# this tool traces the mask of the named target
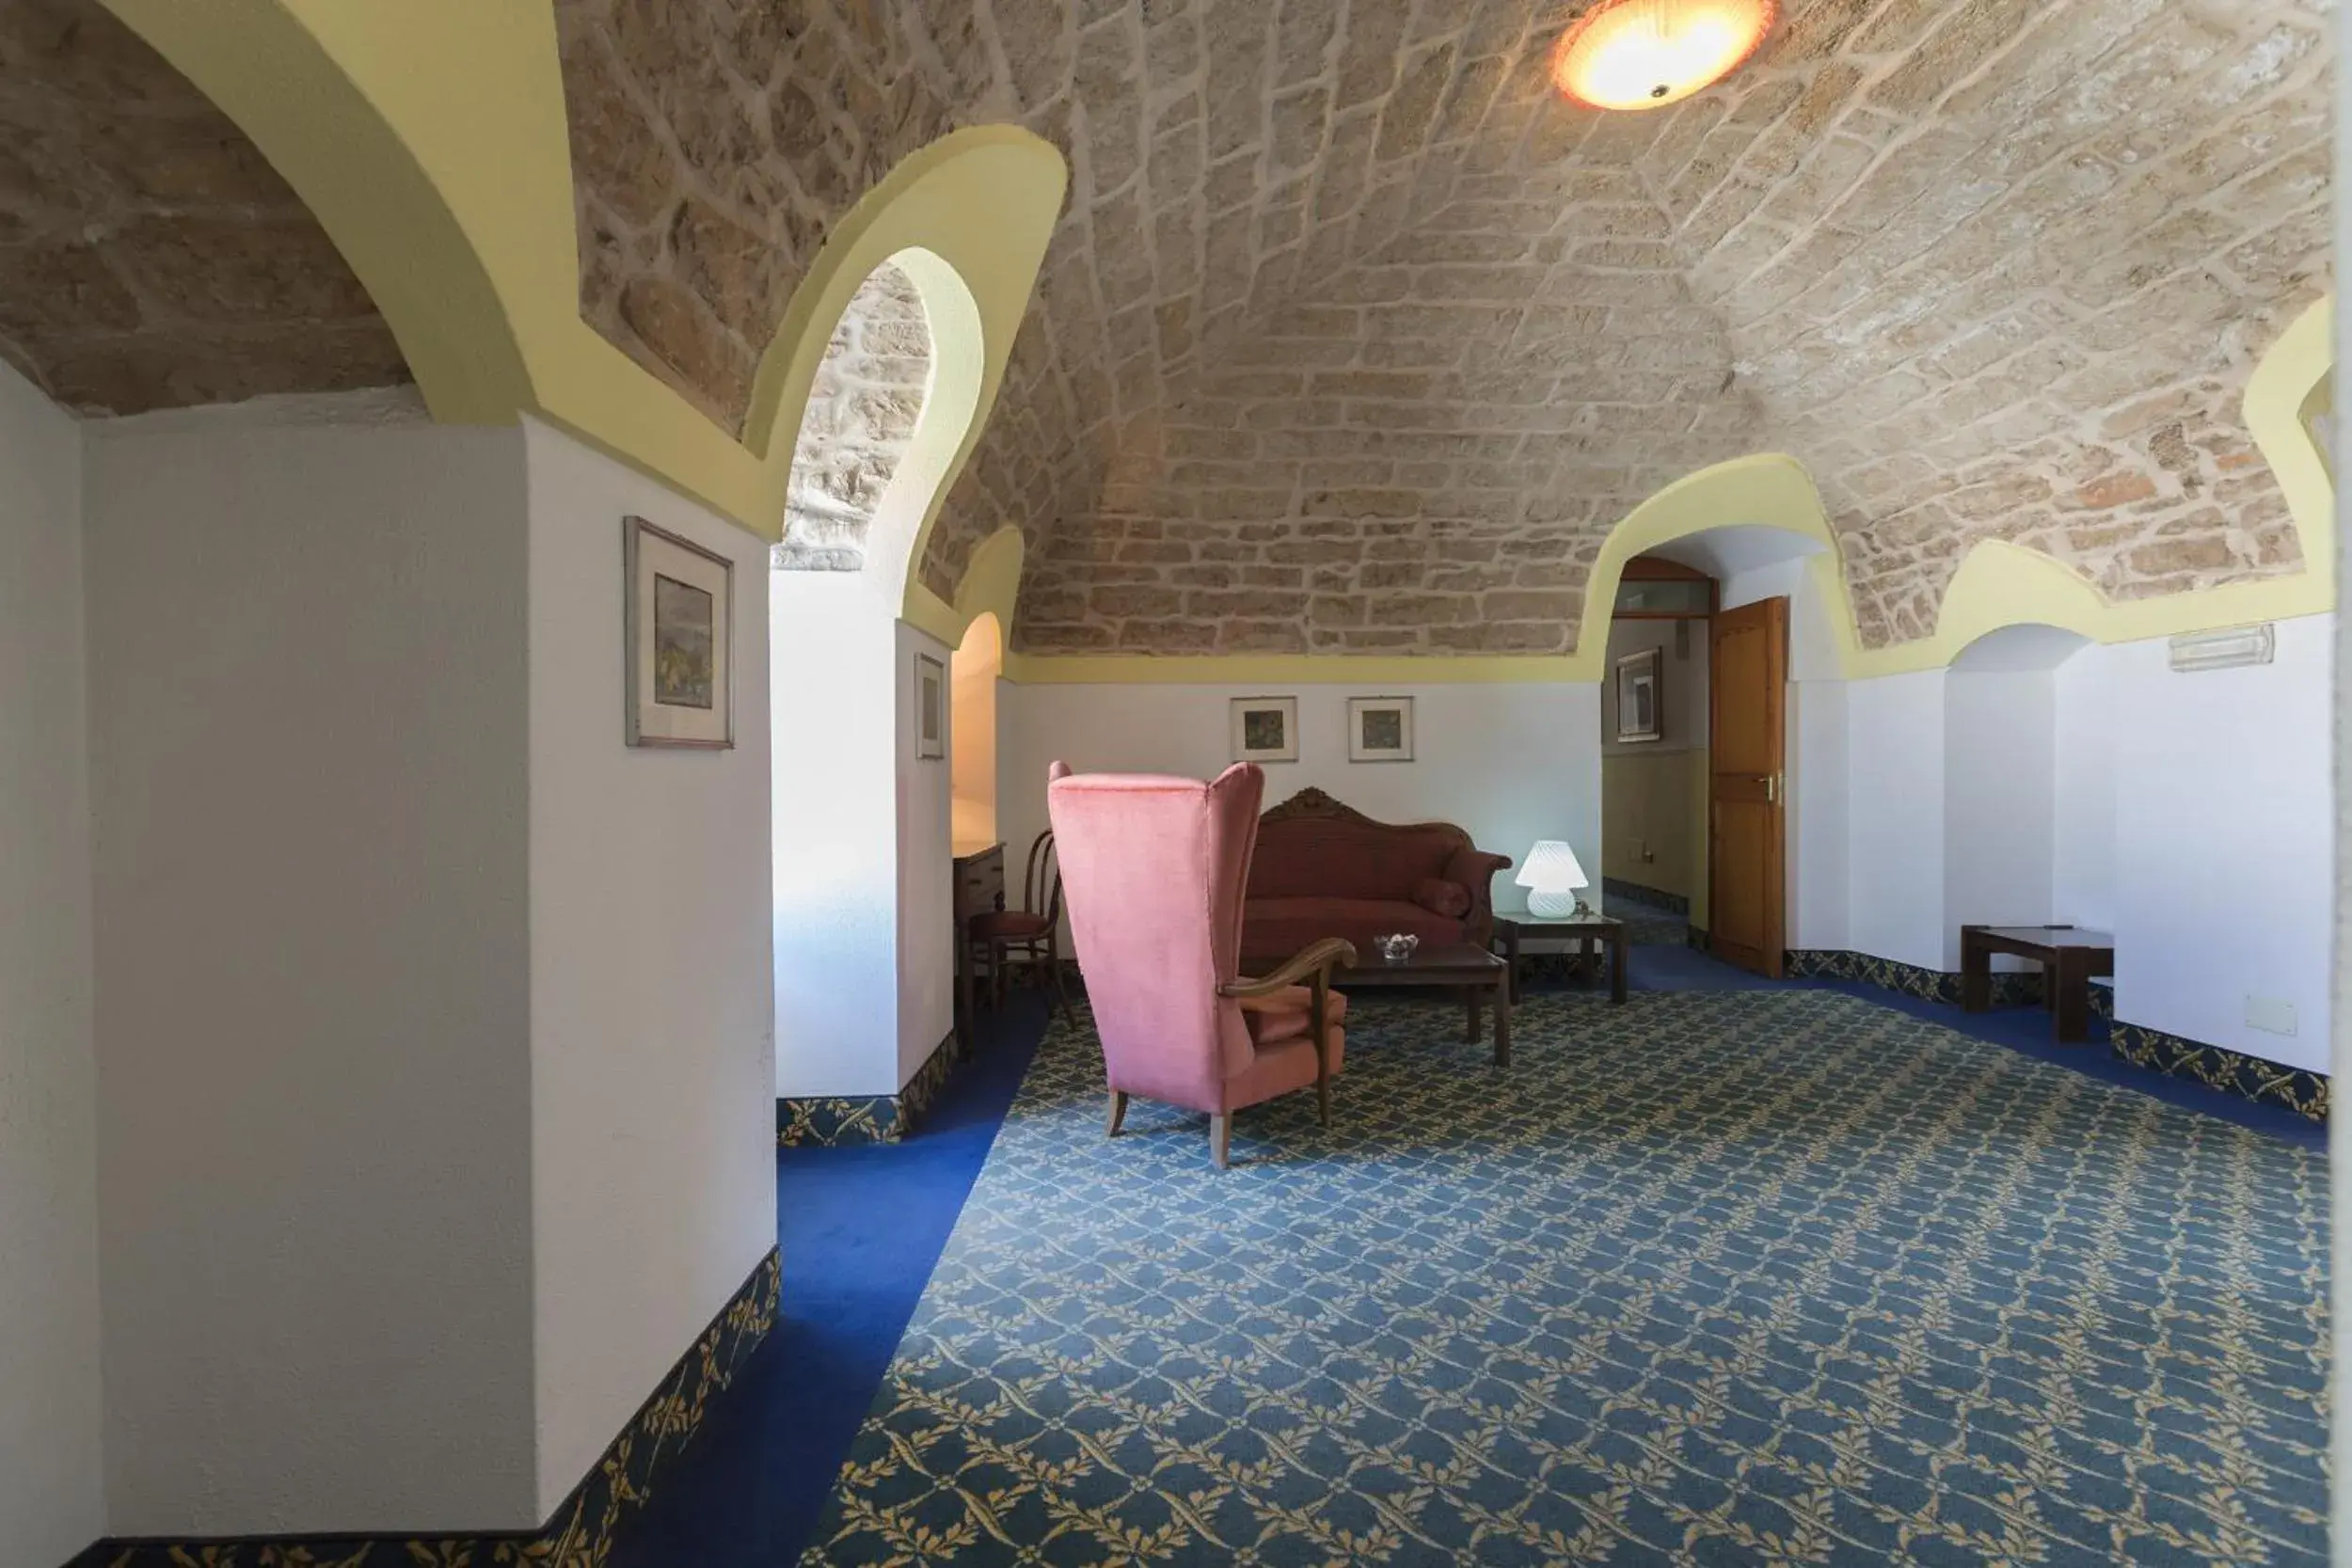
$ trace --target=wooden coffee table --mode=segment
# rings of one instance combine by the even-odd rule
[[[2044,974],[2045,1003],[2052,1014],[2057,1040],[2074,1044],[2088,1038],[2089,978],[2113,974],[2113,937],[2106,932],[2069,926],[1962,926],[1962,999],[1964,1011],[1984,1011],[1991,1003],[1991,957],[2003,953],[2041,962]]]
[[[1510,1060],[1511,966],[1489,951],[1471,945],[1433,946],[1424,943],[1404,960],[1384,960],[1375,950],[1365,950],[1356,966],[1333,972],[1332,983],[1343,990],[1383,987],[1430,987],[1463,990],[1467,1012],[1466,1040],[1474,1043],[1481,1037],[1481,1005],[1490,1000],[1494,1015],[1494,1063],[1506,1068]]]

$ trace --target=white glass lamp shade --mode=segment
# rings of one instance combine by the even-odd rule
[[[1590,883],[1571,847],[1565,841],[1539,841],[1532,847],[1515,879],[1516,884],[1529,889],[1528,907],[1531,914],[1538,918],[1564,918],[1574,914],[1578,907],[1577,892]]]

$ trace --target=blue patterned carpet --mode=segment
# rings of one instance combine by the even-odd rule
[[[1359,1005],[1332,1129],[1315,1129],[1308,1096],[1243,1115],[1231,1173],[1210,1169],[1202,1120],[1138,1102],[1120,1140],[1102,1137],[1099,1058],[1089,1034],[1056,1027],[1040,1050],[814,1535],[805,1562],[1528,1562],[2317,1563],[2325,1560],[2325,1164],[2318,1155],[1834,992],[1636,994],[1624,1008],[1577,995],[1531,995],[1507,1074],[1460,1040],[1456,1005],[1379,997]]]

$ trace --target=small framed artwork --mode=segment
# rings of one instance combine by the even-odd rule
[[[937,759],[945,757],[947,723],[945,667],[939,658],[918,651],[914,656],[914,710],[915,724],[916,754],[919,759]]]
[[[1413,699],[1409,697],[1356,697],[1348,700],[1349,756],[1350,762],[1410,762],[1414,757]]]
[[[732,562],[638,517],[624,518],[626,689],[625,733],[629,747],[732,749]]]
[[[1230,711],[1231,736],[1234,762],[1295,762],[1298,757],[1296,697],[1251,697],[1232,699]]]
[[[1619,657],[1615,669],[1616,725],[1615,739],[1621,743],[1653,742],[1662,740],[1662,713],[1660,648],[1651,648]]]

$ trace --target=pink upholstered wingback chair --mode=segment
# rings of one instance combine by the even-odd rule
[[[1345,999],[1327,987],[1331,967],[1355,962],[1354,947],[1340,938],[1319,941],[1261,979],[1237,974],[1243,899],[1263,788],[1263,772],[1254,765],[1236,765],[1211,782],[1159,776],[1074,775],[1059,761],[1050,769],[1048,800],[1075,948],[1102,1044],[1109,1092],[1108,1132],[1117,1135],[1131,1094],[1209,1114],[1214,1162],[1226,1166],[1234,1111],[1311,1085],[1318,1090],[1318,1117],[1328,1121],[1330,1082],[1342,1067]]]

